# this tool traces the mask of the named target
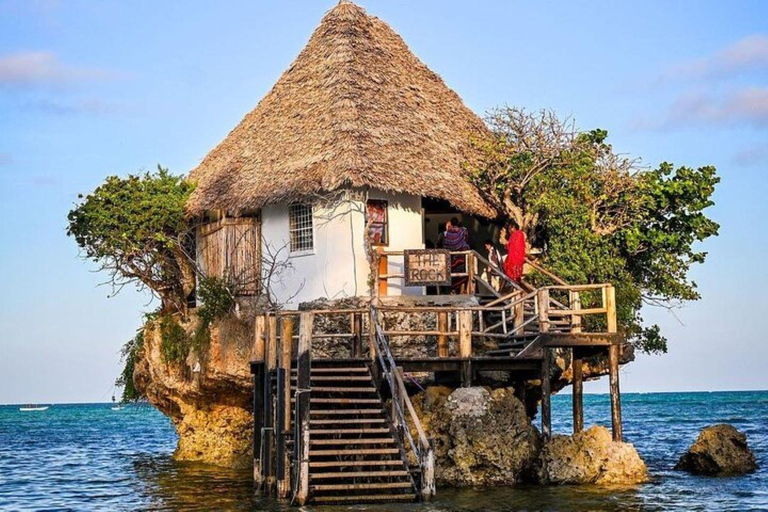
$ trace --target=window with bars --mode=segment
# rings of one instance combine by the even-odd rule
[[[311,204],[293,204],[289,206],[289,217],[290,253],[305,253],[312,252],[314,248],[313,217],[313,209]]]

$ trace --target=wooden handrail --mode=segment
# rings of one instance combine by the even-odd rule
[[[560,285],[565,286],[570,286],[567,282],[555,274],[535,262],[529,258],[525,258],[525,262],[540,272],[552,279]]]

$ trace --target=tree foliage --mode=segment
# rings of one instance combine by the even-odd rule
[[[635,161],[616,155],[608,143],[606,130],[579,132],[571,120],[562,121],[552,112],[529,113],[519,109],[505,108],[493,112],[488,119],[493,136],[473,142],[485,155],[482,163],[470,169],[474,181],[504,218],[515,220],[525,232],[531,245],[543,249],[542,262],[567,281],[577,283],[611,282],[616,286],[620,326],[630,341],[645,351],[666,352],[666,341],[657,326],[644,326],[639,311],[647,303],[667,307],[699,298],[695,283],[688,276],[691,265],[704,262],[706,253],[697,250],[695,244],[718,233],[719,225],[705,215],[704,210],[713,204],[711,197],[719,180],[714,167],[706,166],[695,169],[664,163],[654,170],[638,169]]]
[[[148,288],[161,299],[163,311],[186,312],[186,299],[195,287],[194,266],[187,255],[184,245],[188,239],[190,228],[185,213],[185,203],[193,189],[192,185],[181,177],[171,175],[168,170],[158,166],[157,172],[124,177],[111,176],[88,196],[80,196],[81,201],[68,215],[68,235],[73,236],[82,251],[83,257],[97,262],[111,276],[109,281],[115,292],[131,282],[141,289]]]

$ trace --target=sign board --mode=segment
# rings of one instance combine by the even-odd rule
[[[428,249],[424,250],[404,250],[405,286],[442,286],[451,284],[450,259],[450,251],[441,249]]]

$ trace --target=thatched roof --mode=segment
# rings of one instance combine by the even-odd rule
[[[189,175],[198,185],[188,205],[191,214],[197,214],[214,209],[233,211],[259,208],[267,204],[296,200],[347,187],[365,187],[447,200],[462,211],[489,216],[493,214],[462,169],[462,163],[478,157],[468,145],[470,135],[485,132],[485,125],[440,78],[415,57],[401,38],[385,23],[352,3],[342,2],[327,13],[302,52],[265,97],[215,149]]]

